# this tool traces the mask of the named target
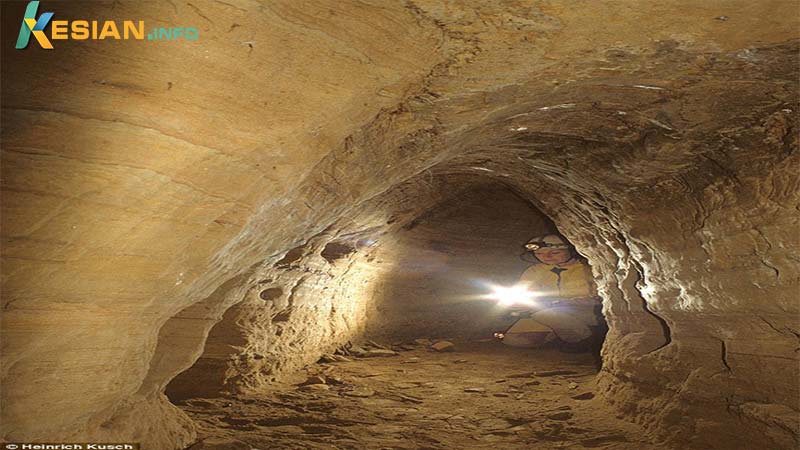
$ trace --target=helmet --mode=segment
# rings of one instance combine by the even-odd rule
[[[542,248],[553,248],[568,249],[572,247],[565,238],[555,234],[549,234],[545,235],[537,236],[528,241],[525,245],[525,249],[532,251]]]

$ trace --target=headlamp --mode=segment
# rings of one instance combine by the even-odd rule
[[[564,244],[559,244],[549,243],[541,241],[536,242],[528,242],[525,246],[526,250],[534,251],[543,248],[564,249],[568,249],[570,245]]]

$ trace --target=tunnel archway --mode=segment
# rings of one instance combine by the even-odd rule
[[[479,184],[468,188],[434,206],[381,241],[375,255],[390,265],[389,272],[380,284],[374,285],[376,315],[368,322],[367,333],[376,336],[391,336],[395,339],[406,338],[489,337],[505,324],[498,320],[502,310],[493,302],[478,298],[486,292],[488,283],[514,285],[521,274],[532,263],[521,260],[522,245],[534,236],[554,231],[552,223],[536,209],[501,184]]]
[[[485,298],[490,284],[511,285],[517,283],[522,272],[536,261],[521,245],[533,236],[556,232],[555,225],[538,210],[507,187],[499,183],[473,176],[463,189],[453,189],[452,182],[445,182],[441,200],[405,223],[397,221],[395,231],[361,234],[358,241],[370,241],[358,256],[356,247],[331,241],[318,254],[329,264],[351,256],[379,269],[379,276],[369,280],[358,270],[346,272],[346,284],[362,285],[366,280],[368,312],[364,318],[364,334],[370,338],[395,342],[403,339],[426,338],[449,338],[484,339],[492,337],[493,332],[508,328],[513,323],[508,310]],[[209,333],[203,354],[193,367],[173,381],[167,391],[169,398],[176,400],[237,389],[233,368],[224,363],[236,365],[248,330],[232,331],[238,324],[266,319],[262,317],[245,320],[242,316],[251,313],[235,305]],[[280,303],[285,307],[269,319],[274,324],[291,320],[293,301],[281,297],[294,294],[274,285],[271,278],[254,286],[260,300]],[[270,336],[259,335],[258,339],[280,340],[284,328],[278,325]],[[281,372],[281,361],[274,361],[268,372]],[[303,252],[298,247],[290,252],[298,262]],[[219,366],[215,371],[205,367],[213,361]],[[225,347],[229,350],[220,354],[220,347]],[[216,387],[203,387],[208,381]],[[374,275],[372,266],[367,273]]]
[[[336,445],[391,445],[398,430],[407,430],[415,420],[394,420],[395,424],[368,431],[355,429],[347,421],[372,421],[393,413],[392,407],[375,408],[368,403],[353,409],[348,396],[361,394],[378,402],[399,398],[416,403],[419,416],[462,417],[438,412],[441,406],[421,399],[445,397],[448,409],[470,417],[476,405],[486,406],[477,397],[448,399],[447,390],[454,388],[482,394],[491,385],[495,419],[478,415],[492,440],[508,429],[538,423],[535,433],[557,440],[561,434],[559,420],[571,420],[574,414],[554,405],[533,415],[512,407],[529,404],[515,401],[526,395],[524,388],[547,383],[540,396],[528,391],[529,402],[583,401],[595,398],[590,390],[596,371],[592,357],[578,357],[549,349],[538,351],[505,347],[493,338],[493,332],[510,327],[516,319],[484,295],[490,283],[515,284],[533,257],[522,253],[523,244],[533,236],[556,232],[555,224],[506,185],[482,176],[465,175],[428,180],[427,187],[439,189],[436,202],[428,202],[403,219],[389,218],[390,231],[369,228],[364,232],[330,230],[325,241],[290,251],[294,270],[285,265],[286,255],[274,267],[307,274],[310,267],[347,267],[340,278],[323,279],[319,282],[357,286],[366,294],[364,316],[352,318],[363,323],[359,334],[344,336],[356,343],[339,341],[341,351],[360,364],[330,365],[344,357],[327,354],[303,370],[312,375],[297,380],[297,368],[319,354],[304,355],[293,343],[291,332],[284,335],[285,326],[310,327],[330,311],[323,308],[321,315],[301,312],[321,305],[320,295],[333,295],[333,305],[353,301],[351,296],[324,292],[333,286],[319,286],[304,292],[291,288],[293,300],[280,299],[286,291],[271,286],[283,275],[272,276],[258,284],[211,329],[202,354],[196,363],[169,383],[166,395],[206,428],[216,429],[218,422],[241,425],[239,439],[254,442],[247,434],[249,417],[269,405],[270,412],[258,421],[267,433],[256,439],[262,446],[312,445],[316,442],[332,442]],[[287,390],[307,393],[312,386],[339,391],[342,397],[328,396],[330,417],[297,417],[296,410],[313,410],[317,395],[295,398],[291,407],[265,399]],[[388,384],[364,385],[360,371],[387,371],[398,365],[381,358],[361,358],[363,344],[367,354],[393,350],[399,364],[423,362],[418,366],[405,365],[396,377],[388,376]],[[442,421],[413,439],[418,443],[425,440],[449,447],[464,445],[463,437],[443,438]],[[581,434],[583,442],[617,442],[628,438],[608,432],[618,424],[599,425]],[[283,425],[292,423],[309,430],[321,426],[325,428],[302,436],[274,435]],[[427,347],[455,343],[456,352],[445,350],[445,359],[431,359]],[[264,315],[264,303],[278,302],[280,313]],[[253,349],[266,344],[281,351],[254,353]],[[269,333],[253,333],[255,323],[260,323]],[[511,382],[497,375],[499,370],[507,370]],[[364,417],[363,412],[374,410],[378,417]],[[510,445],[523,442],[522,437],[511,440]],[[579,380],[585,388],[574,391]]]

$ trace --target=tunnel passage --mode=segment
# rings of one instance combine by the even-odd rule
[[[358,322],[364,336],[386,342],[396,342],[417,338],[490,339],[494,332],[508,328],[514,321],[507,316],[509,311],[486,297],[491,285],[515,285],[523,271],[535,262],[531,254],[525,252],[523,246],[531,237],[557,231],[551,220],[507,186],[477,177],[468,177],[457,190],[451,182],[445,182],[438,201],[401,222],[389,221],[394,227],[391,232],[361,234],[345,238],[330,236],[327,243],[308,244],[291,249],[271,268],[269,277],[263,274],[242,302],[234,305],[210,331],[202,355],[193,366],[172,380],[166,391],[168,398],[178,401],[195,396],[209,396],[241,389],[242,365],[253,362],[244,372],[246,377],[274,379],[289,368],[296,368],[299,358],[290,356],[295,349],[281,347],[287,343],[284,331],[313,326],[317,315],[304,315],[303,310],[318,306],[320,296],[332,295],[330,312],[335,315],[337,302],[351,302],[356,297],[363,303],[364,315],[350,318]],[[353,296],[327,293],[336,286],[353,286]],[[259,346],[273,348],[266,356],[252,348]],[[253,337],[254,327],[260,327],[264,330]],[[264,308],[272,308],[272,314],[263,314]]]
[[[618,423],[603,408],[591,407],[595,362],[590,355],[563,354],[553,348],[527,349],[509,347],[493,338],[493,332],[506,329],[514,322],[507,310],[485,296],[491,285],[514,285],[535,259],[522,248],[531,237],[556,232],[553,222],[508,186],[482,177],[468,176],[457,182],[442,178],[439,193],[405,219],[388,219],[392,231],[336,232],[293,249],[269,270],[272,275],[254,285],[241,303],[234,305],[210,331],[201,358],[167,385],[165,394],[203,428],[203,442],[225,437],[229,446],[239,441],[271,448],[312,448],[316,445],[410,448],[474,448],[481,441],[502,443],[506,448],[527,449],[530,436],[547,436],[548,440],[617,444],[616,448],[649,449],[631,425]],[[366,303],[363,316],[350,317],[363,322],[363,329],[349,341],[326,347],[319,361],[303,357],[297,339],[312,337],[321,317],[313,313],[328,289],[339,284],[357,287]],[[291,273],[305,274],[303,284],[318,284],[314,290],[273,287],[295,279]],[[562,421],[587,427],[578,432],[564,432]],[[321,276],[322,271],[346,268],[337,278]],[[334,296],[332,311],[353,297]],[[397,414],[404,402],[413,406],[414,414]],[[304,330],[293,338],[283,328]],[[433,351],[439,345],[449,345],[442,353]],[[273,351],[255,353],[257,345]],[[303,432],[287,432],[292,425]],[[318,281],[308,279],[317,271]],[[254,333],[256,325],[266,332]],[[420,203],[413,197],[404,202]]]
[[[493,332],[507,328],[509,324],[500,317],[506,312],[492,301],[480,297],[488,292],[490,284],[508,286],[516,284],[524,270],[531,265],[530,255],[524,255],[523,246],[531,237],[556,231],[550,219],[503,184],[478,184],[434,206],[390,236],[379,247],[375,255],[389,265],[388,274],[373,287],[377,311],[367,325],[367,334],[392,340],[407,338],[490,338]]]

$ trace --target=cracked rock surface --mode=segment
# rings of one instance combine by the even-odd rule
[[[357,358],[352,361],[309,366],[296,375],[319,373],[311,377],[324,384],[304,385],[291,379],[245,396],[228,396],[217,398],[194,398],[179,405],[199,424],[200,442],[190,450],[234,448],[237,441],[245,449],[354,449],[369,448],[416,449],[493,449],[499,447],[513,449],[574,449],[655,450],[667,448],[647,442],[638,426],[615,417],[598,400],[592,400],[596,370],[591,357],[584,355],[565,355],[552,350],[533,351],[506,347],[500,343],[460,342],[455,353],[437,353],[421,347],[381,361],[369,358]]]

